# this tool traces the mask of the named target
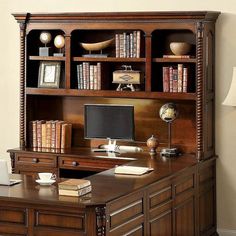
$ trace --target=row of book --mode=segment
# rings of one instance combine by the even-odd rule
[[[79,91],[80,89],[91,90],[101,90],[101,64],[100,62],[95,65],[92,65],[88,62],[84,62],[81,64],[77,65],[77,73],[78,87]]]
[[[163,71],[163,92],[182,92],[186,93],[187,92],[188,74],[188,68],[183,66],[183,64],[178,64],[177,67],[171,66],[166,67],[165,65],[162,69]]]
[[[125,32],[121,34],[116,34],[115,37],[116,55],[116,57],[125,58],[140,58],[140,50],[141,32],[139,31],[134,31],[131,33],[127,33]]]
[[[65,122],[66,121],[54,120],[47,121],[45,120],[32,120],[34,121],[30,121],[29,126],[30,125],[29,129],[30,141],[30,146],[33,148],[42,148],[57,149],[70,148],[71,146],[72,124]]]
[[[58,183],[58,187],[59,195],[70,196],[81,196],[90,193],[92,190],[92,188],[90,180],[82,179],[69,179],[62,182]]]

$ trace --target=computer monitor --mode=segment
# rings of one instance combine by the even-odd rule
[[[114,140],[113,145],[116,145],[116,140],[134,140],[134,129],[135,131],[134,122],[134,106],[130,105],[98,104],[85,104],[84,109],[84,131],[85,131],[84,135],[86,139],[105,139]],[[110,141],[108,146],[112,144]]]

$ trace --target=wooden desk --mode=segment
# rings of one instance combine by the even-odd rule
[[[215,233],[215,222],[212,214],[215,209],[212,201],[215,196],[214,172],[215,158],[203,163],[197,163],[194,156],[183,156],[174,160],[164,160],[160,158],[151,159],[149,155],[129,163],[130,165],[154,167],[154,171],[148,174],[136,177],[134,176],[114,175],[114,168],[89,177],[92,184],[92,193],[79,198],[75,197],[59,196],[56,183],[49,187],[38,185],[31,176],[16,175],[24,180],[20,184],[10,187],[0,186],[0,235],[6,235],[62,236],[67,235],[73,236],[78,235],[172,235],[201,235],[201,230],[208,226],[208,232]]]

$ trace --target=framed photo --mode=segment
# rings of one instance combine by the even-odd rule
[[[38,87],[41,88],[59,88],[60,82],[61,64],[61,62],[48,62],[42,61],[41,63],[40,61],[38,80]]]

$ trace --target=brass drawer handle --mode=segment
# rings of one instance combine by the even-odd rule
[[[38,158],[33,158],[32,161],[34,163],[38,163]]]
[[[72,166],[76,166],[80,164],[75,161],[73,161],[72,164]]]

